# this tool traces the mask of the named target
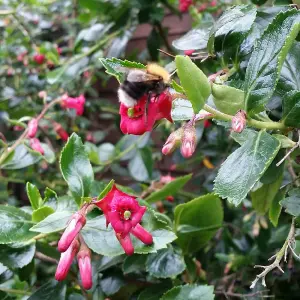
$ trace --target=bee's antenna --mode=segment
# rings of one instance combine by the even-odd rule
[[[175,58],[175,56],[161,49],[156,49],[159,51],[165,54],[166,55],[170,56],[171,57]]]

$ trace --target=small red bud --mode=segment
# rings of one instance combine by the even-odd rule
[[[179,128],[179,129],[171,133],[164,145],[162,149],[162,153],[165,155],[171,154],[176,148],[180,145],[183,133],[183,129],[181,128]]]
[[[231,123],[231,127],[232,131],[239,133],[243,131],[246,126],[246,112],[242,110],[239,110],[236,114],[232,119]]]
[[[184,54],[188,56],[190,56],[196,51],[193,49],[189,50],[184,50]]]
[[[38,64],[43,64],[45,60],[45,55],[41,54],[35,54],[33,57],[34,61]]]
[[[44,149],[43,149],[39,140],[40,139],[35,138],[31,138],[33,139],[30,139],[30,145],[32,149],[40,153],[40,154],[44,155]]]
[[[36,135],[38,127],[38,123],[37,119],[34,118],[30,120],[28,124],[28,137],[30,138],[34,138]]]

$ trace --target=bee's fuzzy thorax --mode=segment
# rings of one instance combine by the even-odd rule
[[[158,76],[160,76],[163,80],[165,84],[169,83],[170,79],[170,74],[162,67],[154,63],[151,63],[147,65],[147,73]]]

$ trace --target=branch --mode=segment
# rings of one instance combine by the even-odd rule
[[[295,246],[295,218],[293,218],[290,230],[284,244],[278,253],[271,257],[269,260],[271,260],[275,258],[275,260],[271,265],[267,266],[257,265],[253,267],[256,268],[263,268],[264,270],[263,272],[256,276],[256,278],[252,283],[250,287],[250,288],[254,288],[257,282],[261,279],[262,279],[262,285],[266,287],[265,276],[274,269],[277,268],[283,273],[284,273],[283,269],[280,266],[281,259],[284,258],[284,262],[287,262],[287,254],[289,249],[292,253],[294,255],[299,259],[300,259],[298,255],[294,252]]]
[[[261,295],[264,293],[268,291],[269,290],[261,290],[263,291],[259,291],[247,294],[234,293],[230,292],[217,291],[213,292],[217,295],[217,294],[224,295],[226,297],[233,297],[245,299],[243,298],[247,297],[252,297],[258,295],[259,295],[263,298],[270,298],[275,296]]]

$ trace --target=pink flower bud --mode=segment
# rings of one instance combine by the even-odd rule
[[[79,243],[77,239],[76,238],[65,252],[61,254],[60,261],[59,261],[55,275],[55,279],[58,281],[61,281],[65,279],[71,266],[73,260],[79,248]]]
[[[217,6],[217,1],[216,0],[212,0],[210,3],[210,6],[213,7]]]
[[[246,126],[246,112],[242,110],[239,110],[236,114],[232,119],[231,123],[231,127],[232,131],[239,133],[243,131]]]
[[[165,155],[171,154],[176,148],[180,145],[183,133],[183,129],[181,128],[179,128],[179,129],[171,133],[167,140],[162,149],[162,153]]]
[[[120,234],[116,234],[116,236],[125,252],[128,256],[132,255],[134,252],[134,248],[131,240],[129,234],[122,238]]]
[[[77,255],[78,264],[79,268],[82,285],[85,289],[89,290],[92,286],[92,272],[91,257],[91,253],[89,249],[88,250],[85,246],[81,248]]]
[[[45,55],[41,54],[36,54],[33,56],[33,60],[38,64],[43,64],[45,60]]]
[[[24,129],[24,127],[17,125],[16,124],[13,128],[14,131],[23,131]]]
[[[41,91],[38,93],[38,97],[42,99],[46,98],[47,96],[47,95],[46,91]]]
[[[40,139],[35,138],[31,138],[33,139],[30,139],[30,145],[32,149],[40,153],[40,154],[44,155],[44,149],[43,149],[39,140]]]
[[[71,219],[68,224],[58,243],[58,249],[61,253],[67,250],[79,232],[85,224],[86,223],[86,219],[84,215],[82,213],[78,212],[71,217]]]
[[[176,179],[177,178],[173,177],[169,174],[168,175],[162,176],[161,177],[159,182],[165,184],[167,184]]]
[[[188,56],[190,56],[196,51],[193,49],[189,50],[184,50],[184,54]]]
[[[183,136],[182,138],[181,153],[185,158],[188,158],[192,156],[196,148],[196,131],[195,127],[187,123],[184,127]]]
[[[153,238],[151,234],[147,231],[139,224],[136,225],[136,226],[131,229],[131,233],[145,244],[149,245],[153,243]]]
[[[35,137],[35,136],[37,132],[38,127],[38,123],[37,119],[34,118],[30,120],[28,124],[28,137],[31,138]]]

